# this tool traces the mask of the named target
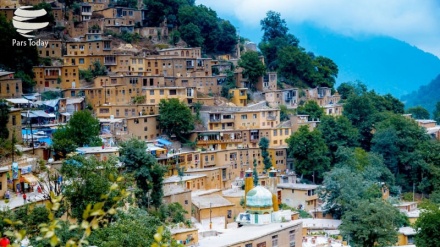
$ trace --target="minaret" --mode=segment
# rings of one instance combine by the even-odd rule
[[[248,192],[252,189],[253,189],[253,173],[251,169],[249,168],[245,173],[245,204],[246,202],[246,196]]]
[[[269,180],[268,182],[269,186],[269,190],[272,194],[273,209],[274,211],[278,211],[279,209],[278,201],[277,184],[277,172],[272,166],[272,168],[269,172]]]

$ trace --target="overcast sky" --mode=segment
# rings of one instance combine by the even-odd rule
[[[435,0],[196,0],[196,4],[202,4],[212,8],[221,16],[232,16],[240,22],[234,24],[243,28],[254,28],[259,27],[259,22],[265,15],[268,10],[273,10],[281,13],[281,17],[291,24],[311,23],[317,26],[329,29],[337,33],[351,36],[366,35],[384,35],[394,37],[440,57],[440,0]]]

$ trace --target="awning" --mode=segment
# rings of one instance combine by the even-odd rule
[[[209,136],[216,135],[220,135],[220,133],[218,132],[208,133],[210,132],[206,132],[204,133],[200,133],[197,135],[202,136]]]
[[[161,144],[165,145],[166,146],[172,145],[172,143],[164,139],[157,139],[157,141]]]
[[[32,185],[36,185],[39,181],[39,179],[35,176],[32,174],[25,174],[20,176],[23,177],[24,181]]]
[[[38,111],[30,111],[29,114],[29,116],[27,112],[22,112],[21,115],[25,117],[33,118],[40,117],[48,118],[52,118],[52,116],[51,116],[45,112],[41,110],[36,110]]]
[[[31,103],[30,101],[24,98],[14,98],[12,99],[6,99],[6,101],[7,101],[14,104],[26,104]]]

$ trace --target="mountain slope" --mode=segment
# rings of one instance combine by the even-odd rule
[[[402,96],[401,100],[405,103],[405,107],[410,107],[419,105],[425,108],[432,114],[435,108],[436,103],[440,100],[440,95],[439,91],[440,85],[440,74],[427,85],[421,86],[418,90],[411,93],[407,95]]]

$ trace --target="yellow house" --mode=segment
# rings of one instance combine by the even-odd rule
[[[61,40],[44,40],[49,43],[48,44],[48,45],[44,47],[42,46],[38,46],[37,49],[40,57],[49,58],[62,58],[62,45],[63,45]]]
[[[14,72],[0,71],[0,98],[14,98],[21,97],[22,95],[22,83],[21,79],[15,79],[14,76]]]
[[[397,246],[403,246],[414,245],[415,243],[415,239],[416,231],[411,227],[400,227],[398,231],[398,241]]]
[[[307,184],[289,183],[282,183],[277,185],[278,188],[281,189],[282,203],[284,203],[291,207],[302,209],[308,211],[315,209],[318,205],[318,195],[316,190],[318,187],[318,185]]]
[[[54,89],[56,88],[61,89],[65,89],[73,87],[79,86],[79,71],[78,66],[72,65],[64,65],[62,66],[37,66],[33,67],[34,77],[35,82],[36,80],[36,87],[37,91],[42,92],[48,89]]]
[[[215,195],[196,196],[192,197],[192,204],[194,211],[194,217],[199,221],[217,217],[225,217],[225,222],[229,223],[235,221],[232,214],[234,206],[231,202],[224,198],[220,195],[214,194]]]
[[[231,102],[235,104],[237,106],[247,106],[247,88],[238,88],[234,89],[230,89],[229,91],[229,95],[231,95]]]

